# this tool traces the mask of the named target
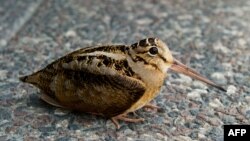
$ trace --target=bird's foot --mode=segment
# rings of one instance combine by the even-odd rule
[[[115,125],[118,130],[120,127],[118,120],[122,120],[123,121],[136,123],[137,122],[141,122],[145,120],[143,118],[139,118],[135,119],[127,117],[127,115],[122,114],[111,118],[112,121]]]
[[[153,110],[159,110],[161,108],[157,106],[150,103],[147,104],[143,106],[143,108],[147,108]]]

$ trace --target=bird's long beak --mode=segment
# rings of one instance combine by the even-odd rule
[[[181,62],[175,59],[174,60],[174,61],[170,69],[176,72],[184,74],[193,78],[199,80],[203,82],[219,89],[223,91],[227,91],[225,89],[211,81],[206,78],[194,70],[181,63]]]

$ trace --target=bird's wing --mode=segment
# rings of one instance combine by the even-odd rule
[[[110,56],[100,54],[96,54],[90,53],[91,54],[79,55],[80,54],[66,56],[48,66],[48,67],[43,70],[50,72],[57,72],[53,80],[50,85],[50,88],[55,92],[55,96],[58,101],[64,106],[81,111],[95,113],[104,115],[110,117],[122,113],[132,106],[136,101],[138,101],[145,91],[145,85],[138,79],[134,78],[135,74],[129,66],[127,60],[121,56],[119,59],[118,55],[116,56]]]

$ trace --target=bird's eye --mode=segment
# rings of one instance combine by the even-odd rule
[[[149,50],[149,55],[154,56],[157,54],[158,54],[158,48],[156,47],[151,47]]]

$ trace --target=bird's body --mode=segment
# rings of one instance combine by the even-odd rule
[[[148,38],[131,45],[115,45],[90,47],[77,50],[53,62],[43,69],[33,74],[21,78],[22,81],[33,84],[42,91],[42,99],[52,105],[79,111],[101,115],[111,118],[116,124],[118,127],[117,119],[134,122],[142,120],[140,119],[131,119],[124,116],[128,113],[133,112],[148,104],[151,100],[157,96],[165,78],[167,70],[173,66],[176,62],[165,44],[160,40],[156,38]]]

